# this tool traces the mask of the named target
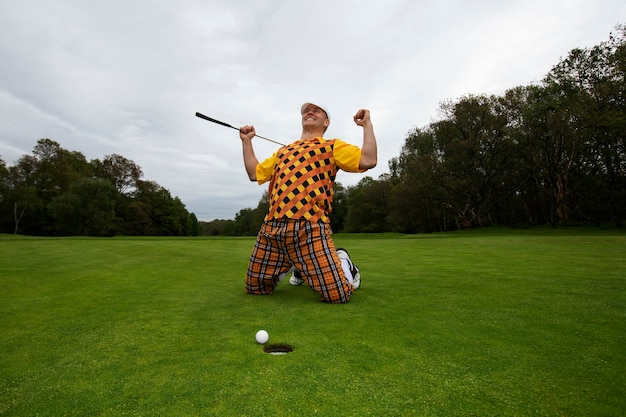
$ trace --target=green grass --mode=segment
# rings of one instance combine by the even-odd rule
[[[491,230],[425,235],[335,235],[336,245],[346,247],[362,271],[363,284],[347,305],[326,305],[305,285],[294,288],[283,282],[272,296],[250,296],[243,291],[244,277],[254,238],[39,238],[0,236],[0,416],[581,416],[619,416],[626,411],[626,234],[622,231],[549,229]],[[254,340],[256,330],[268,329],[271,343],[290,343],[295,351],[283,356],[267,355]]]

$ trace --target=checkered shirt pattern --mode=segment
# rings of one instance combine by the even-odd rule
[[[312,222],[330,223],[329,216],[334,195],[333,187],[337,173],[340,168],[349,172],[361,172],[358,168],[361,152],[358,147],[346,143],[338,139],[326,140],[323,137],[296,142],[281,149],[257,167],[257,180],[261,183],[269,180],[269,210],[265,220],[285,218],[296,219],[302,218]]]

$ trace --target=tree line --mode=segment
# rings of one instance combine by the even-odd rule
[[[626,214],[626,31],[623,25],[607,41],[590,48],[573,50],[550,71],[540,84],[513,88],[498,96],[467,96],[441,105],[442,119],[410,132],[399,156],[390,162],[390,175],[380,181],[363,184],[359,191],[369,200],[378,199],[378,205],[386,205],[383,225],[378,218],[366,223],[352,222],[348,213],[349,230],[388,229],[405,232],[436,231],[490,225],[524,225],[621,224]],[[364,217],[375,213],[375,209],[360,208]]]
[[[104,158],[87,161],[82,153],[69,151],[61,147],[59,143],[49,139],[39,139],[31,154],[22,156],[14,166],[7,166],[4,160],[0,159],[0,232],[47,236],[77,235],[82,236],[143,235],[180,236],[199,234],[198,220],[193,213],[189,213],[179,198],[171,195],[169,191],[153,181],[144,181],[142,169],[132,161],[115,153]]]
[[[572,49],[539,83],[511,88],[500,95],[469,95],[440,104],[438,121],[409,130],[399,155],[389,161],[389,172],[376,179],[366,176],[357,185],[346,187],[336,183],[331,224],[335,232],[394,232],[409,233],[432,232],[493,225],[514,226],[604,224],[621,225],[626,215],[626,27],[618,24],[608,40],[593,47]],[[263,195],[256,208],[244,208],[232,220],[197,221],[180,200],[154,182],[141,180],[143,173],[136,164],[117,154],[88,162],[82,154],[65,150],[51,139],[41,139],[32,154],[22,157],[15,166],[8,167],[0,158],[0,232],[40,235],[255,235],[268,209],[267,194]]]
[[[443,231],[492,225],[517,226],[556,225],[621,225],[626,217],[626,33],[624,25],[618,25],[607,41],[593,47],[573,49],[537,84],[512,88],[500,95],[469,95],[440,104],[440,118],[426,126],[409,130],[399,156],[389,161],[389,172],[376,179],[365,177],[355,186],[346,188],[337,184],[331,219],[333,230],[347,232],[392,232],[411,233]],[[256,234],[267,208],[266,194],[256,207],[241,210],[233,221],[218,220],[200,225],[205,234]]]

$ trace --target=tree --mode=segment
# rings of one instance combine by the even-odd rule
[[[91,162],[94,168],[94,174],[99,178],[105,179],[111,182],[120,194],[129,195],[137,191],[139,182],[143,175],[141,168],[132,161],[118,154],[107,155],[102,161],[96,159]]]
[[[0,156],[0,204],[5,200],[9,187],[9,180],[8,182],[9,171],[4,160]]]
[[[330,214],[330,221],[331,227],[334,232],[340,232],[344,230],[346,220],[348,211],[349,199],[349,191],[340,183],[336,181],[334,188],[334,192],[332,204],[331,206],[332,210]]]
[[[235,217],[235,225],[234,234],[237,236],[247,236],[256,235],[259,229],[258,216],[255,209],[249,208],[244,208],[237,213]]]
[[[71,184],[78,179],[84,177],[91,177],[92,173],[92,169],[82,153],[78,152],[71,152],[62,148],[59,143],[48,139],[40,139],[37,143],[33,150],[33,155],[35,159],[36,169],[32,172],[34,184],[44,201],[48,202],[54,197],[68,190]]]
[[[517,149],[508,134],[508,117],[495,96],[467,96],[455,103],[443,104],[441,108],[447,118],[434,124],[433,127],[442,162],[439,166],[440,187],[445,191],[446,201],[444,202],[452,211],[463,227],[488,225],[489,214],[493,206],[516,191],[511,186],[501,187],[503,177],[507,171],[511,170]]]
[[[377,233],[387,231],[387,203],[389,192],[388,184],[382,181],[378,182],[371,177],[366,176],[355,186],[349,188],[349,199],[345,230],[349,232],[366,233]]]
[[[16,231],[19,229],[26,233],[35,234],[53,234],[54,222],[47,205],[56,197],[67,191],[72,183],[78,179],[91,176],[91,168],[82,154],[78,152],[70,152],[64,149],[56,142],[49,139],[40,139],[34,148],[32,155],[26,155],[20,158],[15,166],[9,168],[8,180],[10,184],[10,191],[6,193],[12,201],[8,203],[13,207],[13,215]]]
[[[224,220],[217,219],[207,222],[199,221],[199,227],[202,235],[213,236],[223,235],[224,236],[235,236],[235,220]]]
[[[269,196],[267,191],[264,191],[260,199],[254,212],[254,224],[250,225],[251,229],[249,235],[256,235],[264,220],[269,210]]]
[[[389,207],[389,222],[390,230],[405,233],[429,232],[447,230],[446,221],[447,217],[442,189],[437,187],[439,167],[442,162],[434,131],[430,126],[422,129],[416,128],[409,132],[401,151],[400,156],[391,160],[389,165],[391,173],[388,180],[391,188]]]
[[[199,231],[197,217],[188,212],[180,199],[171,195],[169,191],[154,182],[140,180],[143,174],[140,167],[123,156],[115,154],[107,156],[103,161],[93,160],[89,164],[80,152],[71,152],[62,148],[59,143],[49,139],[39,139],[31,154],[22,156],[15,166],[9,167],[0,159],[0,230],[39,235],[77,234],[84,235],[106,235],[115,233],[147,235],[197,235]],[[112,203],[113,211],[109,210]]]
[[[117,193],[113,185],[103,180],[87,178],[82,178],[72,183],[68,191],[54,198],[50,204],[50,209],[56,221],[56,233],[62,235],[101,236],[112,235],[114,230],[115,204]]]
[[[117,226],[117,233],[130,236],[150,236],[157,235],[157,228],[151,217],[152,211],[150,205],[144,202],[133,199],[129,199],[126,203],[119,206],[117,210],[119,220],[119,224]]]
[[[540,125],[536,137],[542,137],[544,145],[537,156],[546,168],[543,176],[553,201],[557,223],[568,223],[575,220],[574,215],[579,215],[584,219],[596,218],[596,222],[607,215],[617,222],[624,216],[624,210],[614,210],[610,207],[623,207],[626,202],[626,151],[624,135],[626,128],[626,89],[625,85],[626,55],[626,31],[624,26],[617,26],[618,34],[611,34],[609,41],[591,48],[573,50],[551,70],[545,78],[542,93],[535,101],[535,116],[539,116]]]
[[[189,215],[184,205],[178,197],[173,198],[168,190],[162,187],[155,182],[139,181],[137,194],[134,201],[143,203],[142,208],[146,212],[152,224],[151,233],[161,236],[177,236],[188,235],[190,230]]]

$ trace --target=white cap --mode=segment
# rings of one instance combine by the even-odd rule
[[[302,114],[307,106],[311,104],[320,108],[325,112],[328,119],[330,119],[330,114],[326,106],[322,104],[320,104],[313,102],[305,102],[301,107],[301,114]]]

